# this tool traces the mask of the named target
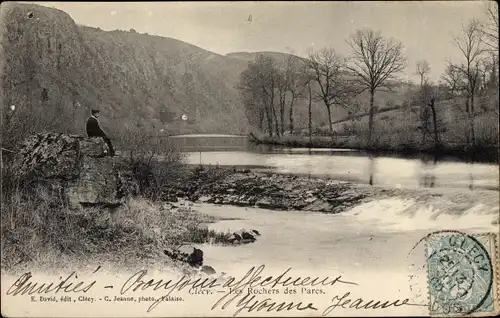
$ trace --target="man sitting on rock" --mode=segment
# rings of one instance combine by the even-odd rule
[[[109,156],[114,156],[115,152],[110,139],[107,136],[104,131],[100,128],[99,123],[97,119],[99,117],[100,111],[98,110],[92,110],[91,112],[91,116],[87,121],[86,125],[86,129],[88,137],[101,137],[107,144],[110,150]]]

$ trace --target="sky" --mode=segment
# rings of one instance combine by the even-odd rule
[[[453,61],[460,60],[460,52],[452,43],[453,36],[460,34],[461,26],[472,18],[485,19],[484,1],[406,1],[380,2],[376,1],[364,2],[293,2],[121,2],[45,2],[40,4],[65,11],[79,24],[98,27],[104,30],[128,30],[132,28],[138,32],[169,37],[181,40],[222,55],[232,52],[240,52],[277,51],[305,56],[309,53],[327,47],[331,47],[344,56],[348,56],[350,49],[345,40],[359,28],[370,28],[380,32],[383,36],[398,39],[404,44],[408,65],[401,78],[416,80],[415,69],[416,61],[423,59],[428,61],[431,67],[430,80],[437,81],[446,67],[446,58]]]

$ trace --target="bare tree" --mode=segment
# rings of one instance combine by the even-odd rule
[[[420,76],[420,86],[422,87],[426,81],[426,77],[430,71],[430,67],[428,62],[424,60],[420,60],[416,62],[416,70],[415,74]]]
[[[452,65],[450,63],[445,70],[445,72],[442,76],[441,79],[444,83],[450,90],[451,95],[453,95],[461,91],[465,88],[464,79],[464,77],[461,71]]]
[[[250,62],[248,67],[240,76],[240,80],[237,86],[244,103],[247,117],[250,122],[255,124],[256,120],[261,130],[263,127],[263,121],[266,120],[267,125],[266,130],[271,138],[274,130],[278,137],[280,134],[279,123],[274,103],[278,86],[278,70],[275,62],[272,58],[259,55],[254,61]]]
[[[490,59],[489,56],[485,56],[480,59],[478,63],[479,69],[479,84],[478,82],[480,92],[484,92],[487,88],[489,82],[493,67]]]
[[[357,80],[359,84],[365,90],[370,90],[369,126],[368,145],[372,145],[372,136],[374,116],[375,112],[374,107],[374,102],[375,92],[381,88],[391,88],[391,82],[397,73],[401,72],[406,67],[406,60],[403,54],[403,46],[401,42],[395,40],[382,37],[380,33],[369,29],[359,30],[354,34],[346,41],[350,46],[352,50],[352,54],[348,68],[351,71],[357,76]]]
[[[248,68],[240,74],[240,79],[237,85],[238,90],[244,106],[246,116],[250,125],[258,128],[259,130],[264,131],[264,118],[265,120],[267,110],[265,106],[263,93],[257,78],[258,69],[256,64],[250,61]],[[272,121],[270,124],[269,118],[267,118],[268,128],[271,127],[271,129],[268,129],[268,133],[272,134]]]
[[[489,51],[488,53],[481,57],[479,61],[480,80],[480,90],[487,92],[487,93],[498,92],[498,86],[497,88],[498,78],[498,60],[497,53]]]
[[[333,131],[331,111],[331,107],[334,105],[341,107],[346,107],[352,95],[352,93],[348,85],[345,75],[346,62],[344,58],[339,55],[331,48],[326,48],[318,52],[310,54],[308,61],[308,67],[310,71],[311,80],[317,83],[318,88],[314,94],[315,95],[314,99],[323,102],[327,110],[330,134],[333,142]]]
[[[481,96],[478,108],[482,111],[489,111],[493,110],[498,109],[498,74],[497,76],[498,60],[497,53],[490,51],[479,59],[479,72],[478,95]]]
[[[306,85],[307,85],[308,93],[308,118],[309,138],[309,144],[311,147],[312,143],[312,100],[313,98],[311,86],[311,82],[309,80]]]
[[[286,57],[285,65],[286,73],[287,90],[290,96],[289,109],[289,130],[293,135],[294,127],[294,119],[293,115],[294,107],[296,100],[304,96],[306,90],[307,84],[310,80],[309,74],[305,73],[304,70],[306,64],[298,58],[292,55]]]
[[[416,61],[416,68],[415,75],[418,75],[420,78],[420,106],[418,110],[418,117],[420,121],[420,130],[422,135],[423,141],[424,146],[427,140],[427,135],[430,130],[430,114],[429,110],[427,106],[427,93],[429,85],[427,85],[427,75],[430,71],[430,67],[427,61],[423,60]],[[424,90],[424,85],[427,87]]]
[[[473,19],[467,24],[462,27],[462,34],[454,38],[454,45],[461,51],[464,61],[459,64],[449,64],[454,68],[460,72],[465,77],[466,85],[467,98],[465,110],[469,118],[470,138],[473,145],[475,144],[475,138],[474,119],[476,114],[475,111],[475,98],[479,89],[480,77],[480,69],[481,57],[485,50],[483,46],[483,33],[481,29],[481,25],[477,20]]]
[[[302,93],[298,95],[300,98],[307,99],[308,103],[308,122],[309,144],[311,147],[312,143],[312,105],[314,97],[312,85],[314,84],[314,76],[313,71],[310,67],[309,63],[302,63],[300,67],[299,83],[303,85],[299,89]]]
[[[431,86],[429,85],[427,80],[427,76],[430,71],[430,67],[428,62],[424,60],[420,60],[416,62],[416,68],[415,75],[418,75],[420,78],[420,106],[418,112],[418,116],[420,120],[420,128],[422,135],[423,139],[423,143],[425,146],[427,139],[427,135],[430,131],[430,114],[428,106],[429,106],[429,96]],[[434,108],[434,103],[432,103],[432,104]]]
[[[261,54],[256,58],[257,63],[262,66],[259,72],[259,79],[269,113],[269,118],[272,114],[274,120],[276,136],[280,137],[280,124],[278,120],[275,104],[276,91],[278,87],[279,75],[279,70],[275,60],[271,57],[267,57]]]
[[[279,99],[280,129],[281,136],[284,134],[285,124],[285,117],[286,99],[288,88],[288,82],[289,80],[286,68],[288,66],[284,62],[283,65],[278,66],[278,71],[276,75],[276,83]]]
[[[442,124],[438,119],[437,115],[436,106],[436,102],[438,98],[438,88],[427,82],[421,87],[421,103],[422,103],[420,115],[422,126],[423,141],[425,146],[426,141],[426,137],[429,132],[430,134],[430,128],[429,117],[432,117],[432,129],[434,137],[434,149],[437,150],[440,144],[439,141],[439,125]]]
[[[494,1],[488,1],[485,5],[485,13],[488,19],[486,23],[482,25],[482,31],[484,38],[483,37],[484,42],[488,47],[492,51],[498,54],[499,48],[499,23],[498,8],[498,4]]]

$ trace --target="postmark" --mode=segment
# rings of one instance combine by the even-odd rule
[[[427,237],[427,246],[426,250],[428,274],[429,310],[430,315],[467,315],[494,312],[495,282],[496,237],[494,234],[472,235],[453,231],[449,232],[434,233]]]

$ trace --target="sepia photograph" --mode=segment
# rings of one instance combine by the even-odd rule
[[[348,317],[403,316],[490,317],[500,315],[499,12],[497,1],[227,1],[83,2],[7,1],[0,4],[1,222],[1,312],[4,317]]]

